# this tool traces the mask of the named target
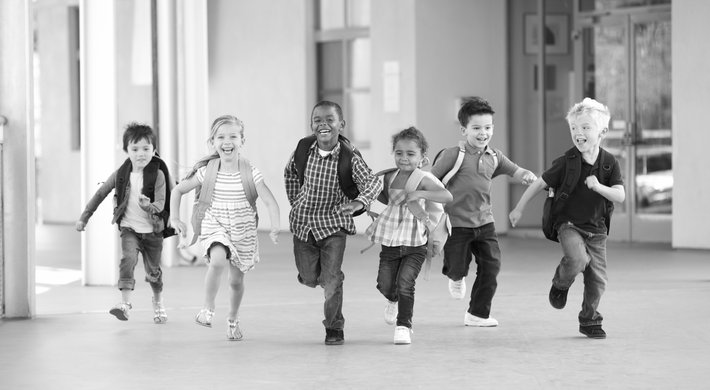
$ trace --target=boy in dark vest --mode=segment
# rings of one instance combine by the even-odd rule
[[[154,323],[159,324],[165,323],[167,319],[161,296],[163,287],[162,272],[160,266],[163,238],[174,234],[172,228],[165,228],[169,217],[169,202],[166,202],[173,187],[166,164],[155,155],[156,136],[150,127],[146,125],[130,123],[123,134],[123,149],[128,155],[126,161],[106,180],[89,201],[76,224],[76,231],[83,231],[91,216],[110,192],[115,189],[114,196],[114,209],[112,222],[117,224],[121,235],[122,257],[120,261],[118,287],[121,292],[122,300],[108,312],[123,321],[128,320],[131,307],[130,298],[135,285],[134,272],[140,252],[142,256],[146,274],[145,280],[150,284],[153,294]]]
[[[610,214],[609,202],[622,203],[626,198],[618,160],[599,145],[608,131],[610,113],[607,107],[593,99],[586,98],[571,108],[566,117],[574,146],[562,156],[553,161],[552,166],[525,191],[509,216],[512,226],[516,226],[526,205],[533,196],[548,186],[557,192],[564,187],[563,182],[573,179],[567,173],[572,166],[576,171],[576,183],[570,183],[570,192],[564,194],[564,205],[555,213],[554,230],[563,252],[563,257],[556,270],[549,295],[550,304],[557,309],[565,308],[569,289],[579,273],[584,274],[584,293],[582,307],[578,317],[580,332],[590,338],[605,338],[606,334],[602,327],[603,316],[596,310],[607,283],[606,262],[606,244]]]
[[[382,190],[382,184],[358,153],[340,133],[345,126],[342,110],[338,104],[328,101],[321,101],[314,106],[311,118],[311,128],[314,134],[301,140],[284,171],[286,193],[292,208],[289,215],[290,229],[293,234],[294,252],[299,282],[310,287],[323,286],[325,298],[323,323],[326,331],[325,345],[338,345],[344,342],[344,320],[342,312],[344,274],[341,269],[347,234],[355,234],[353,215],[367,208]]]

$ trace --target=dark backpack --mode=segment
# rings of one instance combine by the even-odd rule
[[[340,151],[338,163],[338,180],[340,188],[347,197],[352,200],[356,199],[360,193],[355,182],[352,180],[352,159],[355,153],[362,158],[360,151],[356,149],[346,137],[339,135]],[[309,153],[309,149],[316,140],[316,135],[310,135],[300,140],[297,145],[294,155],[294,161],[299,181],[299,185],[302,186],[304,182],[304,175]],[[365,210],[364,208],[353,213],[353,216],[361,215]]]
[[[548,187],[548,196],[545,201],[543,208],[542,223],[542,229],[546,238],[559,243],[556,226],[558,214],[564,209],[566,203],[576,186],[580,178],[582,160],[581,153],[574,147],[565,152],[565,156],[559,157],[564,159],[565,165],[565,172],[561,185],[555,189]],[[608,185],[614,163],[614,156],[601,147],[600,150],[600,166],[596,174],[601,184]],[[608,235],[609,234],[611,217],[614,209],[614,203],[605,198],[606,210],[604,217]]]

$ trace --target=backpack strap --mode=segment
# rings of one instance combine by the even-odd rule
[[[296,149],[294,153],[294,161],[299,181],[299,185],[302,186],[304,181],[305,170],[308,159],[309,151],[310,148],[316,140],[316,135],[311,135],[301,139],[298,143]]]
[[[565,154],[565,172],[563,180],[561,184],[556,191],[555,196],[558,199],[567,200],[575,188],[580,178],[582,161],[581,155],[576,148],[570,148]]]
[[[465,141],[459,141],[459,152],[456,160],[453,166],[449,172],[442,178],[441,182],[446,186],[453,176],[457,173],[461,166],[465,155]],[[434,158],[438,157],[441,152]]]
[[[243,187],[246,195],[246,197],[252,208],[256,213],[256,199],[258,198],[250,162],[247,159],[240,156],[238,161],[239,169]]]
[[[394,172],[398,170],[398,168],[387,168],[376,173],[375,172],[375,176],[383,176],[383,182],[383,188],[380,194],[378,195],[377,200],[386,205],[389,201],[389,195],[388,191],[390,183],[384,179],[385,176],[389,173]]]

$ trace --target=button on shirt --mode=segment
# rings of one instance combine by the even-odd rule
[[[487,146],[484,151],[475,149],[466,142],[464,159],[458,171],[449,182],[447,186],[453,197],[453,201],[446,204],[445,210],[449,215],[453,227],[463,227],[472,228],[479,227],[494,221],[491,202],[491,185],[492,179],[499,175],[504,174],[512,177],[519,167],[499,151]],[[432,168],[431,173],[439,179],[443,178],[453,167],[459,152],[459,147],[447,148]]]
[[[338,170],[338,160],[340,152],[340,143],[329,153],[322,157],[318,152],[316,141],[310,148],[304,174],[303,186],[300,185],[294,159],[292,155],[285,169],[284,173],[287,196],[292,208],[289,215],[290,227],[291,232],[299,239],[303,241],[308,241],[308,234],[312,232],[316,240],[321,240],[343,229],[349,234],[355,234],[355,227],[352,216],[344,214],[339,210],[341,206],[350,202],[340,188],[337,174]],[[382,190],[382,184],[360,156],[353,154],[352,163],[352,177],[360,192],[359,196],[355,200],[360,202],[367,208]]]

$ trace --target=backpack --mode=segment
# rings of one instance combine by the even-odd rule
[[[362,158],[360,151],[354,147],[346,137],[339,135],[340,150],[338,164],[338,179],[339,185],[346,197],[352,200],[356,199],[360,193],[355,183],[352,178],[352,159],[355,153]],[[310,148],[316,140],[316,135],[310,135],[300,140],[297,145],[294,155],[294,161],[299,181],[300,186],[303,186],[304,180],[304,175]],[[353,213],[353,216],[358,216],[365,212],[364,208]]]
[[[582,158],[580,152],[574,147],[566,151],[564,156],[560,157],[565,161],[565,173],[561,184],[555,189],[548,187],[548,196],[545,201],[543,208],[542,223],[542,229],[546,238],[552,241],[559,242],[557,231],[557,218],[576,186],[580,178]],[[600,182],[605,185],[608,185],[614,161],[614,156],[601,147],[600,150],[599,167],[596,174]],[[605,198],[606,205],[604,217],[608,235],[610,228],[611,215],[614,209],[614,203]]]
[[[459,153],[456,160],[454,164],[447,174],[440,181],[446,186],[453,176],[457,173],[459,169],[462,164],[465,154],[465,141],[459,141],[458,148],[459,146]],[[491,154],[494,160],[494,170],[498,167],[498,156],[496,151],[491,148],[492,153]],[[432,165],[437,161],[446,149],[441,149],[435,156]]]

